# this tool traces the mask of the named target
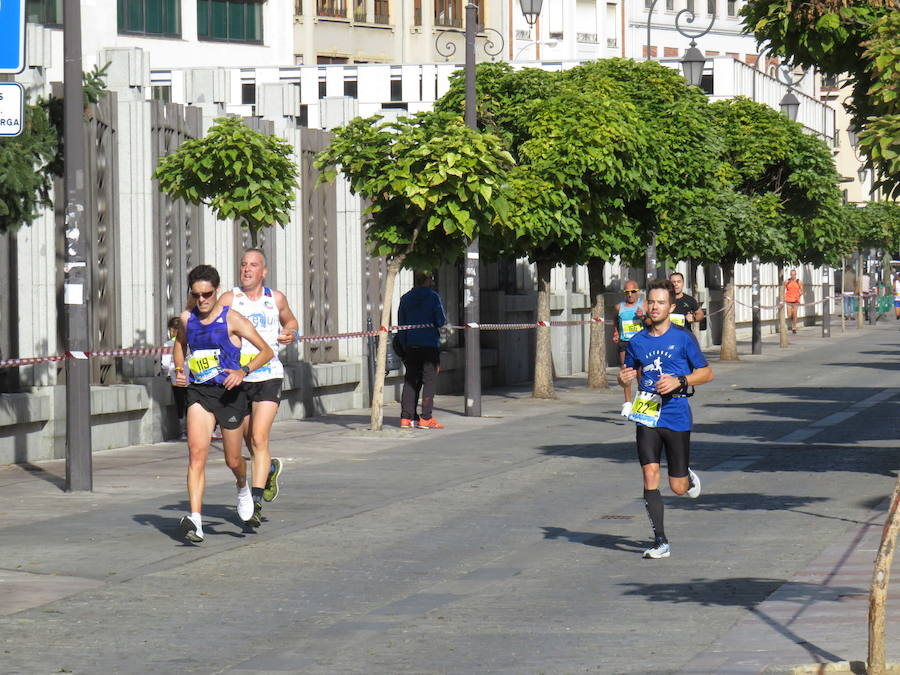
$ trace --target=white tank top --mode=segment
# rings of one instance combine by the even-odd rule
[[[283,378],[283,366],[278,357],[279,346],[277,338],[281,330],[281,326],[278,309],[271,289],[264,287],[262,294],[258,300],[251,300],[241,288],[235,286],[232,290],[233,296],[233,308],[252,322],[256,330],[271,348],[275,354],[272,360],[245,377],[245,381],[256,382]],[[246,366],[259,351],[259,350],[246,340],[242,340],[241,355],[241,364]]]

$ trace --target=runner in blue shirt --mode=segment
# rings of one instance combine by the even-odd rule
[[[628,418],[637,423],[636,437],[638,456],[643,471],[644,499],[654,534],[654,545],[643,552],[643,558],[662,558],[670,556],[670,547],[664,531],[664,507],[659,489],[661,453],[665,448],[670,488],[676,494],[695,498],[700,495],[701,487],[699,478],[689,467],[692,418],[687,398],[688,388],[712,381],[713,374],[692,333],[670,322],[669,316],[676,306],[675,290],[671,280],[657,279],[649,284],[647,292],[647,311],[652,325],[630,339],[626,352],[624,367],[620,369],[618,380],[623,387],[637,379],[638,392]]]

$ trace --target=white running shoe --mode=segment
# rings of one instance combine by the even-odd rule
[[[196,543],[202,542],[204,537],[202,529],[202,523],[198,524],[189,516],[184,516],[179,523],[185,538],[189,541]]]
[[[625,402],[622,406],[621,411],[621,415],[626,418],[630,415],[632,408],[632,402]]]
[[[701,493],[701,482],[698,475],[694,471],[688,468],[689,476],[690,486],[685,495],[690,498],[695,499],[699,497]]]
[[[643,558],[648,559],[658,559],[670,557],[670,547],[668,542],[656,542],[653,548],[646,549],[643,553]]]
[[[238,489],[237,512],[240,519],[245,522],[249,520],[254,515],[254,504],[251,491],[248,485],[243,488]]]

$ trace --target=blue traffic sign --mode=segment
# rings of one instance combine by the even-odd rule
[[[0,73],[18,73],[25,69],[25,0],[0,0]]]

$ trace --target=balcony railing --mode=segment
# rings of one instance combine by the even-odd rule
[[[596,33],[576,33],[577,42],[581,43],[585,43],[596,44],[598,41],[598,37]]]
[[[375,13],[373,22],[376,24],[383,25],[390,25],[390,18],[389,14],[381,14]]]
[[[618,44],[617,42],[617,38],[613,37],[607,37],[606,42],[607,48],[617,48]]]
[[[347,18],[347,10],[345,2],[342,0],[317,0],[317,15],[322,17]]]

